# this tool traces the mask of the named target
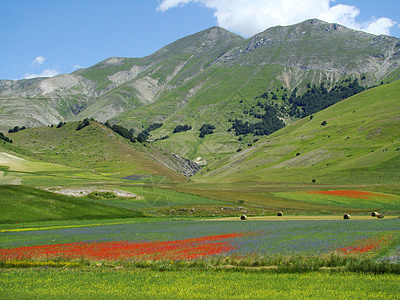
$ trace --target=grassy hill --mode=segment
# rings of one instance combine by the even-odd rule
[[[60,195],[44,191],[29,187],[17,186],[0,185],[0,204],[2,208],[0,214],[0,223],[15,223],[45,221],[55,220],[88,219],[122,218],[135,217],[142,217],[144,213],[134,210],[121,208],[93,202],[82,199]]]
[[[208,180],[224,182],[285,182],[310,183],[315,179],[317,183],[330,184],[384,184],[397,183],[400,173],[400,121],[399,117],[400,107],[400,80],[389,84],[380,86],[366,91],[336,104],[325,110],[303,119],[257,142],[252,146],[211,164],[195,177],[199,180]]]
[[[164,178],[168,181],[181,181],[185,179],[180,173],[180,166],[176,159],[169,153],[153,146],[130,142],[99,123],[93,122],[88,126],[78,131],[76,130],[78,122],[66,123],[62,128],[50,127],[44,127],[28,129],[7,135],[13,140],[13,144],[8,146],[9,150],[22,152],[29,157],[46,162],[49,168],[39,169],[43,171],[51,171],[50,162],[54,166],[65,166],[69,168],[58,167],[67,173],[73,171],[91,173],[95,176],[104,176],[118,178],[134,175],[139,176],[154,176],[160,178]],[[19,167],[13,171],[33,172],[31,160],[20,161]]]

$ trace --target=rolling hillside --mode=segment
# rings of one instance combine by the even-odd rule
[[[185,161],[174,156],[170,153],[151,145],[130,142],[103,125],[92,121],[89,125],[78,131],[76,129],[79,122],[70,122],[59,128],[55,127],[41,127],[23,130],[7,135],[13,140],[12,144],[3,144],[1,148],[8,156],[8,162],[3,162],[11,171],[28,172],[43,172],[47,171],[66,172],[86,172],[108,177],[121,178],[133,175],[139,177],[154,176],[167,179],[167,181],[183,181],[185,177],[181,174],[191,168]]]
[[[338,103],[322,111],[298,121],[257,142],[252,146],[213,163],[204,168],[196,177],[199,181],[203,180],[217,182],[251,182],[255,183],[284,182],[311,184],[314,179],[316,183],[327,184],[390,184],[397,183],[400,175],[400,121],[399,117],[400,109],[400,80],[368,90]]]
[[[44,191],[29,187],[17,186],[0,185],[0,202],[2,209],[0,216],[0,223],[4,224],[9,223],[17,223],[62,220],[83,220],[94,219],[121,218],[144,217],[142,212],[130,209],[126,209],[93,202],[85,199],[60,195]]]

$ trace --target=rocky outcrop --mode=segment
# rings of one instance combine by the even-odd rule
[[[172,153],[173,156],[178,160],[179,168],[180,169],[182,174],[186,177],[190,177],[195,175],[195,174],[201,170],[201,167],[196,163],[188,159],[183,158],[178,155]]]

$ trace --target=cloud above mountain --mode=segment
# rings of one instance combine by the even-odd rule
[[[326,0],[282,0],[278,1],[274,0],[248,0],[244,1],[240,0],[160,0],[158,10],[163,12],[176,7],[181,7],[192,2],[197,3],[214,10],[214,15],[219,26],[237,32],[247,37],[273,26],[294,24],[310,18],[317,18],[329,22],[339,23],[348,27],[376,34],[390,34],[390,29],[397,23],[389,18],[382,17],[378,18],[373,18],[366,22],[359,22],[355,19],[360,15],[360,9],[354,6],[341,4],[331,5],[336,1]]]
[[[52,77],[60,74],[60,72],[56,69],[45,69],[41,73],[35,74],[33,73],[29,73],[25,74],[24,79],[28,79],[40,77]]]

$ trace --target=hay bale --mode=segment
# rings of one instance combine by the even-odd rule
[[[277,216],[283,216],[283,212],[279,211],[277,214]]]
[[[377,217],[377,216],[379,213],[375,211],[371,213],[372,218],[373,217]]]
[[[348,213],[344,214],[343,219],[351,219],[351,218],[350,214],[346,214]]]
[[[247,220],[247,216],[245,215],[243,215],[239,218],[242,220]]]
[[[381,219],[385,217],[384,216],[382,213],[378,213],[380,214],[377,214],[377,218]]]

